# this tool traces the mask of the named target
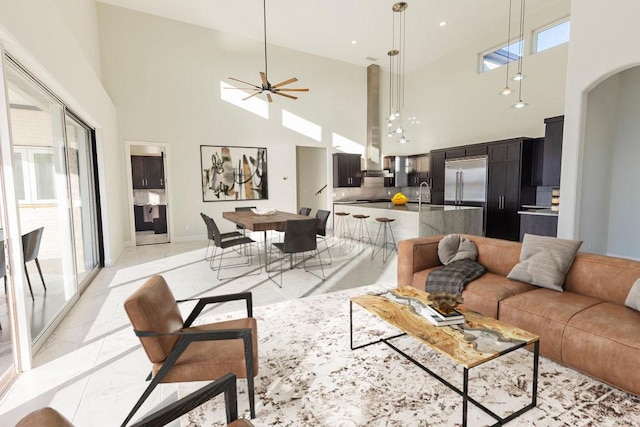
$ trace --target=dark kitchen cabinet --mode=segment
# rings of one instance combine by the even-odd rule
[[[163,156],[131,156],[132,178],[134,189],[164,189],[165,186],[163,160]]]
[[[560,186],[560,179],[562,152],[563,130],[564,116],[558,116],[556,117],[548,118],[544,120],[546,126],[545,131],[544,149],[543,160],[542,185],[547,186]]]
[[[488,146],[486,145],[477,145],[479,146],[474,146],[466,148],[465,151],[465,156],[468,157],[487,155],[488,151]]]
[[[431,204],[444,204],[445,171],[445,151],[432,151],[431,154],[432,183],[431,192]]]
[[[445,159],[450,159],[479,156],[482,155],[486,155],[488,150],[487,145],[483,144],[475,145],[464,147],[449,149],[445,151]]]
[[[384,177],[384,187],[396,187],[396,156],[385,156],[383,159],[383,169],[388,171],[394,176],[390,177]]]
[[[523,241],[524,234],[533,234],[543,236],[557,237],[557,233],[558,215],[542,215],[520,214],[520,241]]]
[[[530,138],[519,138],[510,140],[492,143],[488,145],[488,156],[489,160],[488,173],[488,194],[486,210],[486,236],[515,241],[519,240],[520,219],[517,213],[522,204],[535,204],[535,188],[531,184],[531,159],[534,140]]]
[[[544,147],[544,138],[535,138],[532,148],[532,164],[531,185],[536,186],[542,186],[543,175]]]
[[[342,187],[360,187],[361,183],[361,156],[358,154],[334,153],[333,156],[333,188]]]
[[[407,158],[408,166],[407,165],[408,173],[408,186],[419,186],[421,182],[430,182],[431,176],[431,165],[430,154],[423,154],[419,155],[412,155]]]
[[[460,149],[447,150],[445,153],[445,159],[462,158],[466,156],[466,152],[465,148],[458,148]]]

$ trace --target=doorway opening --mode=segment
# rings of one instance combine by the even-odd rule
[[[326,148],[322,148],[301,146],[296,146],[297,182],[297,209],[303,207],[310,208],[314,213],[319,209],[326,210],[328,205],[327,168],[327,152]]]
[[[168,148],[167,144],[140,142],[127,142],[127,156],[130,161],[130,188],[132,235],[135,246],[170,243],[169,222],[168,188],[166,177],[167,154]]]

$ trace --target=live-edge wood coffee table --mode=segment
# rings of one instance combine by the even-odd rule
[[[493,426],[503,425],[536,406],[539,351],[539,337],[495,319],[467,310],[463,306],[457,307],[465,316],[465,325],[449,326],[435,326],[420,314],[420,309],[425,305],[430,303],[429,294],[412,287],[401,287],[384,293],[357,296],[350,298],[350,343],[352,351],[378,343],[384,343],[426,372],[462,396],[463,400],[462,426],[467,427],[467,407],[470,402],[498,421]],[[533,374],[531,403],[503,418],[468,395],[468,373],[469,369],[528,345],[533,343]],[[463,367],[463,386],[461,390],[410,356],[393,344],[391,340],[408,334],[433,349],[446,356],[452,361]],[[353,307],[354,303],[400,330],[400,334],[355,346],[353,340]],[[474,342],[474,337],[481,334],[485,338],[481,346]],[[496,338],[487,340],[486,335]]]

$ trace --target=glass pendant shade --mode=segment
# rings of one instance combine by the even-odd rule
[[[521,109],[526,107],[530,104],[526,103],[520,99],[519,100],[519,101],[514,104],[511,105],[511,107],[517,109]]]
[[[510,86],[505,86],[505,87],[501,92],[500,90],[499,94],[504,95],[509,95],[513,92],[511,88],[508,87]]]
[[[526,78],[526,75],[525,75],[520,72],[517,72],[511,79],[514,81],[520,81]]]

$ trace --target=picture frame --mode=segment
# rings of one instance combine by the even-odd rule
[[[200,145],[200,152],[201,156],[202,192],[203,202],[253,200],[263,200],[268,198],[267,149],[263,147],[248,147],[224,145]]]

